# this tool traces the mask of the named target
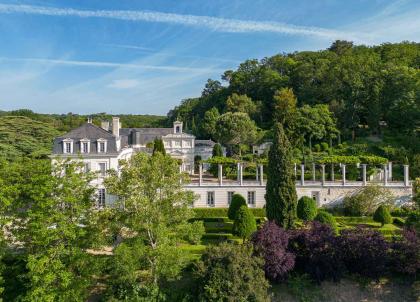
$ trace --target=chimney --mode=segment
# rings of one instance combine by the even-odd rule
[[[102,121],[101,124],[101,128],[105,130],[105,131],[109,131],[110,125],[109,121]]]
[[[120,121],[119,117],[113,117],[112,120],[112,134],[117,138],[119,138],[120,126]]]

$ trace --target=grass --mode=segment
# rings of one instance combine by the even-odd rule
[[[191,254],[191,260],[199,259],[201,255],[205,250],[207,245],[217,244],[223,241],[226,241],[242,243],[242,239],[235,236],[232,233],[233,222],[226,217],[214,217],[206,218],[198,218],[204,222],[205,231],[200,244],[196,245],[185,244],[180,247],[184,250],[187,251]],[[382,233],[386,239],[390,239],[395,236],[400,236],[402,231],[401,227],[391,224],[387,224],[382,227],[380,223],[373,221],[372,217],[357,217],[335,216],[339,231],[352,228],[359,227],[374,229]],[[296,227],[300,227],[304,224],[299,219],[296,223]]]

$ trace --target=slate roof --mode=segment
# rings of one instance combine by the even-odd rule
[[[97,153],[97,139],[105,139],[107,142],[107,153],[117,153],[116,139],[113,134],[97,126],[90,123],[86,123],[81,126],[77,128],[72,130],[66,134],[59,137],[55,138],[52,152],[54,154],[63,154],[63,140],[68,139],[74,140],[73,151],[76,154],[80,152],[80,140],[86,138],[90,140],[90,154]]]
[[[159,139],[169,134],[173,134],[173,128],[120,128],[120,134],[121,138],[125,137],[126,144],[133,145],[142,144],[140,145],[145,145],[150,142],[153,142],[154,139],[157,138]],[[123,143],[122,146],[126,146]]]
[[[216,143],[214,141],[210,140],[195,140],[195,146],[198,147],[214,147],[214,146]]]

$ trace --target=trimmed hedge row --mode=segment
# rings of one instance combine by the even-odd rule
[[[227,217],[228,209],[229,208],[192,208],[195,213],[195,218],[206,218],[204,219],[211,218],[216,218]],[[266,217],[266,213],[264,208],[249,208],[249,209],[255,217]]]

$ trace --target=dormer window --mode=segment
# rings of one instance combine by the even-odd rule
[[[183,123],[179,121],[175,121],[173,126],[173,130],[175,134],[180,134],[183,132],[182,125],[183,127]]]
[[[70,139],[67,139],[63,140],[63,153],[65,154],[69,154],[73,153],[73,141]]]
[[[83,153],[89,153],[90,151],[90,143],[88,139],[84,139],[80,141],[80,152]]]
[[[98,153],[106,153],[107,151],[107,141],[103,139],[99,139],[97,142],[97,147]]]

